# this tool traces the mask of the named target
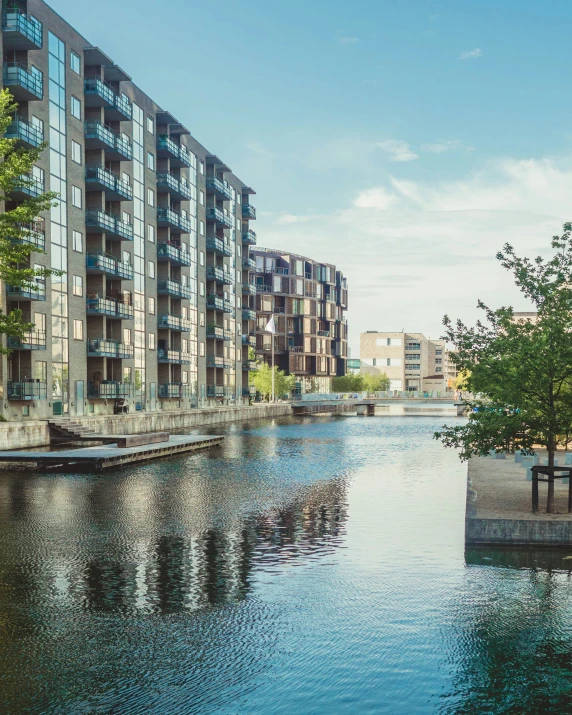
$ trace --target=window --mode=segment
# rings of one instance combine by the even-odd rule
[[[203,191],[201,189],[199,192],[199,201],[200,205],[204,205],[205,201],[205,195]]]
[[[199,164],[199,168],[200,174],[204,175],[204,172],[205,166],[203,161],[200,161]]]
[[[147,232],[148,241],[152,243],[155,243],[155,226],[153,225],[148,225]]]
[[[74,319],[73,324],[73,334],[74,340],[83,340],[83,321]]]
[[[123,211],[122,214],[122,219],[123,223],[131,225],[131,215],[127,212]]]
[[[148,342],[149,350],[155,350],[155,334],[153,333],[149,333],[148,336]]]
[[[154,192],[152,189],[148,188],[147,193],[147,201],[149,206],[154,207],[155,205],[155,197]]]
[[[72,186],[72,206],[82,209],[82,190],[76,186]]]
[[[81,146],[77,141],[72,140],[71,145],[71,150],[72,160],[80,165],[82,162],[82,155]]]
[[[83,296],[83,277],[75,275],[73,277],[73,296]]]
[[[70,66],[72,70],[77,74],[81,74],[81,59],[79,55],[73,51],[71,51],[70,58]]]
[[[127,184],[130,185],[131,185],[131,175],[126,172],[122,171],[122,181]]]
[[[73,250],[77,252],[83,252],[83,236],[81,232],[73,230],[72,237],[72,242]]]
[[[153,297],[149,297],[148,300],[148,311],[150,315],[154,315],[156,310],[155,305],[155,298]]]
[[[199,325],[202,327],[206,326],[205,325],[205,313],[203,313],[201,312],[199,316]]]
[[[155,263],[149,259],[148,264],[148,277],[155,279]]]
[[[205,264],[205,253],[201,251],[199,253],[199,261],[201,266],[204,266]]]
[[[154,121],[152,117],[147,117],[146,126],[147,124],[147,130],[150,134],[154,134]]]
[[[201,342],[199,346],[199,353],[200,357],[204,357],[205,355],[205,343],[203,342]]]
[[[31,119],[31,123],[33,127],[37,130],[43,135],[44,133],[44,121],[39,118],[33,115],[32,115]]]
[[[76,97],[72,95],[71,100],[71,114],[76,118],[81,120],[81,101]]]
[[[202,282],[199,283],[199,288],[200,296],[204,296],[205,294],[205,284]]]
[[[155,169],[155,157],[153,153],[152,152],[148,152],[147,157],[147,166],[150,170],[154,171]]]
[[[378,338],[375,343],[379,346],[383,346],[398,347],[402,345],[402,340],[398,338]]]
[[[203,221],[200,221],[199,224],[199,232],[201,236],[204,236],[205,234],[205,226]]]

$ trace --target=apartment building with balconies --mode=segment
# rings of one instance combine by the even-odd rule
[[[40,419],[56,415],[111,414],[118,408],[131,411],[177,410],[223,402],[241,404],[248,394],[248,355],[243,337],[249,330],[253,296],[243,295],[243,284],[248,283],[249,247],[256,240],[249,224],[257,215],[248,197],[254,192],[191,134],[187,127],[143,92],[121,68],[99,48],[95,47],[41,0],[16,0],[2,15],[3,84],[16,98],[19,107],[6,134],[28,148],[50,141],[34,167],[28,184],[9,197],[8,210],[29,196],[51,189],[59,194],[59,205],[30,225],[26,239],[36,248],[29,264],[57,268],[65,273],[21,287],[2,287],[3,310],[18,308],[35,328],[19,340],[7,340],[11,353],[0,358],[1,410],[6,419]]]
[[[275,364],[289,375],[295,375],[301,391],[331,392],[331,377],[346,375],[347,350],[347,323],[345,312],[348,306],[348,291],[346,278],[334,265],[320,262],[303,256],[271,249],[253,248],[250,252],[251,267],[249,284],[246,288],[256,310],[256,324],[249,323],[249,331],[245,336],[259,357],[270,364],[273,338]],[[274,337],[265,329],[272,314],[277,328]]]
[[[385,374],[390,378],[390,392],[416,392],[445,390],[447,386],[448,367],[445,342],[441,340],[432,340],[419,333],[366,331],[360,335],[360,356],[362,373]]]

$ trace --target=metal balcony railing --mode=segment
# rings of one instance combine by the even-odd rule
[[[5,137],[9,139],[16,139],[29,147],[36,148],[44,141],[44,135],[42,129],[30,123],[21,117],[16,115],[10,125],[6,130]]]
[[[8,400],[21,401],[26,401],[47,399],[47,381],[33,380],[13,381],[9,380],[7,384],[7,394]]]
[[[86,266],[88,274],[96,272],[118,277],[124,279],[129,280],[133,279],[134,272],[133,265],[127,262],[121,262],[114,256],[107,254],[100,253],[98,254],[86,254]]]
[[[232,188],[225,182],[215,177],[211,177],[206,179],[206,185],[207,193],[214,193],[224,200],[232,200]]]
[[[7,336],[7,347],[12,350],[46,350],[46,333],[42,331],[26,331],[21,337],[13,336]]]
[[[43,26],[41,22],[35,18],[25,14],[16,9],[8,9],[3,12],[2,17],[2,27],[4,35],[4,49],[12,48],[24,50],[37,49],[41,49],[43,45]]]
[[[172,279],[166,279],[168,280],[158,281],[157,285],[159,294],[167,294],[176,297],[191,299],[193,298],[192,289],[188,286],[184,285],[180,282]]]
[[[5,62],[3,68],[3,78],[4,86],[9,88],[16,99],[23,100],[43,99],[43,76],[38,73],[29,71],[25,65],[17,62]]]

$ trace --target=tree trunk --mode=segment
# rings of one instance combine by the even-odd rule
[[[554,479],[549,478],[548,484],[547,507],[547,514],[554,514]],[[548,467],[554,467],[555,449],[555,440],[550,439],[548,445]]]

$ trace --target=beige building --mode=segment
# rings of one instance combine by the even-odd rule
[[[360,335],[361,373],[386,374],[390,380],[390,391],[443,391],[447,390],[448,366],[445,341],[439,340],[431,340],[420,333],[386,332],[369,331]]]

